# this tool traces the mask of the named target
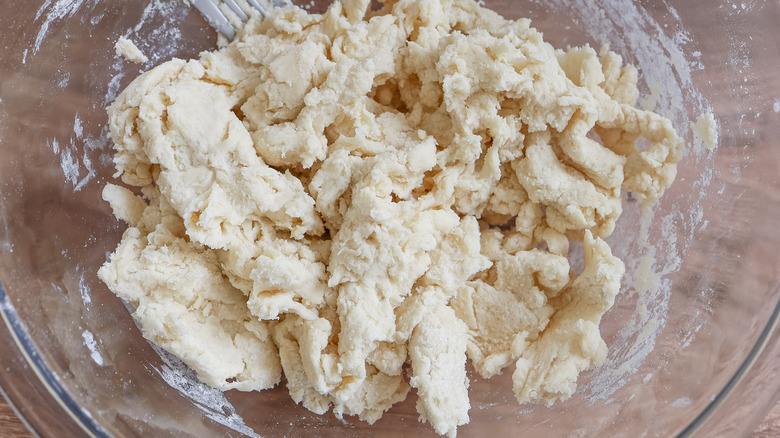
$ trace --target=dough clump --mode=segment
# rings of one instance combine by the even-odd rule
[[[148,62],[148,57],[130,40],[122,36],[117,41],[115,44],[115,50],[118,55],[129,61],[137,63],[144,63]]]
[[[371,424],[415,387],[420,418],[448,437],[469,420],[467,361],[486,379],[514,364],[513,388],[519,403],[565,399],[574,394],[578,372],[603,364],[607,350],[598,323],[617,295],[625,268],[603,239],[612,233],[626,193],[648,206],[657,200],[674,179],[682,144],[667,118],[635,108],[637,71],[613,52],[582,47],[556,51],[526,19],[510,21],[470,0],[386,1],[379,11],[370,11],[368,0],[342,0],[318,16],[293,7],[277,10],[267,18],[253,17],[230,45],[188,61],[173,59],[146,72],[129,85],[108,109],[118,177],[142,195],[108,184],[103,196],[130,228],[98,276],[133,308],[146,338],[181,358],[205,383],[222,390],[260,390],[274,386],[284,374],[291,397],[313,412],[355,415]],[[582,242],[585,268],[577,275],[569,264],[571,242]]]

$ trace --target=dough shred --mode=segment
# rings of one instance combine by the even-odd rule
[[[368,0],[342,0],[318,16],[292,6],[250,19],[233,42],[193,60],[172,59],[142,74],[123,91],[108,110],[117,174],[125,186],[107,184],[102,196],[128,225],[120,244],[98,274],[111,290],[130,304],[146,338],[182,359],[208,385],[223,390],[253,391],[274,387],[284,374],[291,398],[313,412],[356,416],[372,424],[414,387],[419,415],[440,434],[455,437],[458,426],[469,423],[467,360],[483,379],[510,370],[517,401],[550,403],[574,394],[578,373],[603,364],[608,349],[599,332],[599,321],[619,293],[624,266],[604,240],[613,231],[627,194],[649,208],[673,181],[683,145],[668,119],[637,108],[637,70],[615,53],[586,46],[558,51],[525,19],[510,21],[470,0],[387,0],[380,10],[371,10]],[[570,265],[570,243],[584,250],[584,268],[577,275]]]

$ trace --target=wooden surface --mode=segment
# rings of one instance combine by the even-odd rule
[[[27,438],[32,436],[18,419],[15,415],[13,411],[2,396],[0,396],[0,437],[7,438]]]
[[[753,433],[750,438],[773,438],[780,437],[780,403],[778,403],[768,415],[758,428]]]
[[[10,406],[6,403],[5,399],[0,396],[0,437],[5,438],[31,438],[32,436],[23,425],[16,417]],[[778,403],[768,415],[762,423],[750,436],[750,438],[775,438],[780,437],[780,403]]]

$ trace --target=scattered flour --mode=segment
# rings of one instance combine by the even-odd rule
[[[693,401],[690,398],[684,397],[675,400],[671,405],[676,408],[686,408],[690,406],[691,406]]]
[[[86,278],[86,274],[82,268],[78,264],[76,267],[76,271],[78,274],[78,287],[80,295],[84,304],[88,307],[92,302],[91,288]]]
[[[48,0],[39,8],[34,19],[37,20],[46,12],[45,18],[40,28],[33,46],[33,54],[38,52],[44,39],[47,35],[49,28],[54,22],[71,16],[77,12],[84,2],[84,0],[59,0],[52,4],[53,0]]]
[[[92,359],[97,365],[102,366],[104,365],[104,361],[102,356],[98,350],[97,343],[92,332],[86,330],[82,332],[82,336],[84,343],[90,351],[90,355]]]

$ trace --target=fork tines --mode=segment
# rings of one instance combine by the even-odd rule
[[[236,29],[234,25],[238,25],[238,21],[243,23],[248,20],[253,10],[257,11],[264,16],[268,15],[267,9],[270,7],[282,7],[291,5],[290,0],[269,0],[267,6],[262,5],[262,0],[190,0],[190,2],[219,33],[223,35],[229,40],[235,39]],[[237,20],[232,22],[227,15],[234,15]]]

